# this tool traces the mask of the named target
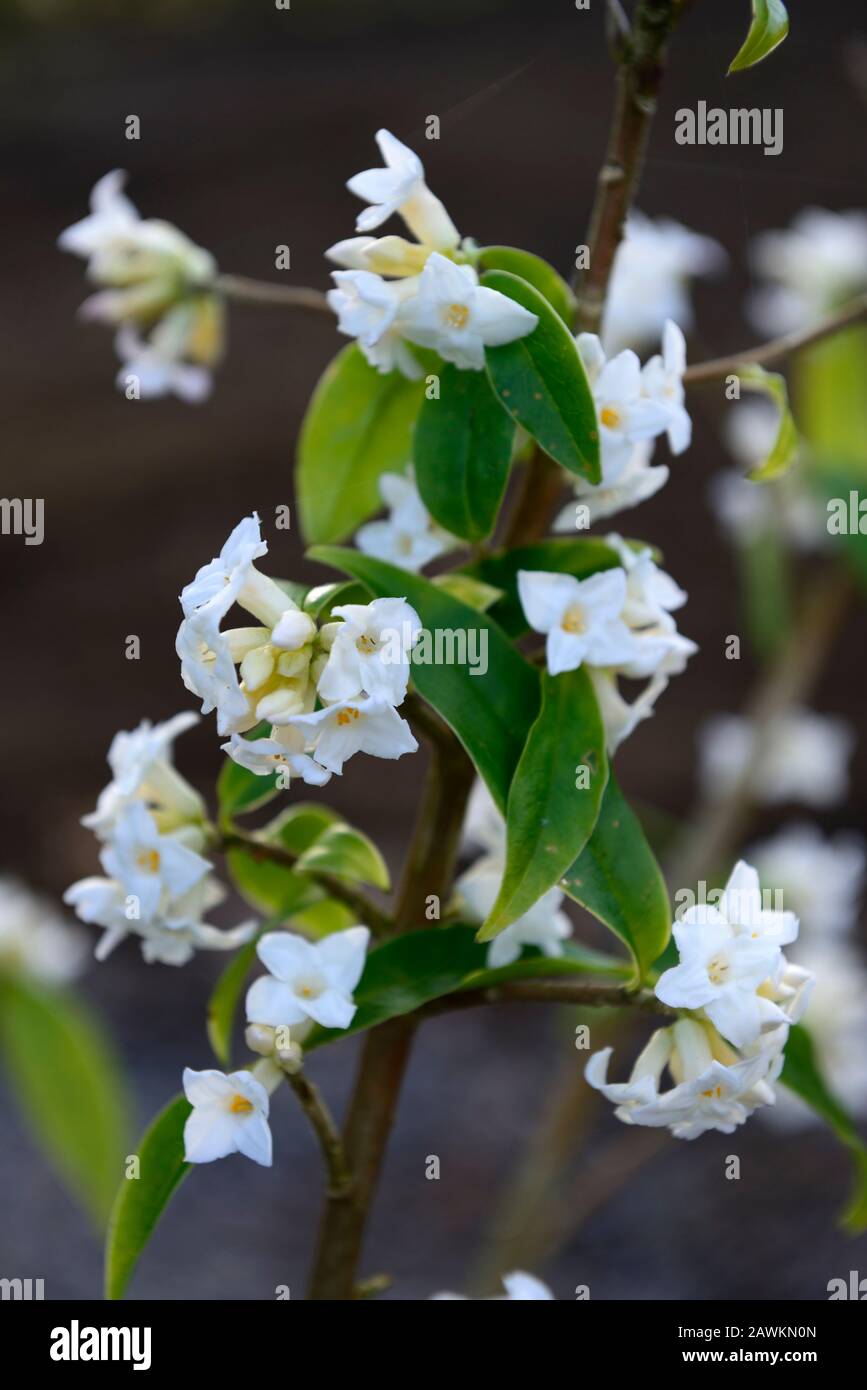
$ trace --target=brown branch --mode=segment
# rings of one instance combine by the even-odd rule
[[[287,1074],[287,1082],[297,1097],[313,1129],[319,1143],[329,1180],[327,1192],[337,1198],[352,1191],[353,1177],[347,1162],[340,1133],[319,1090],[303,1071]]]
[[[332,314],[325,293],[310,288],[286,286],[235,275],[224,274],[217,277],[214,288],[228,298],[239,302],[260,304]]]
[[[361,924],[367,925],[375,936],[386,935],[391,929],[391,919],[360,889],[329,872],[303,867],[298,871],[299,857],[284,848],[236,830],[222,834],[218,847],[225,852],[235,849],[241,849],[255,859],[271,862],[291,870],[307,874],[319,884],[329,896],[350,908]]]
[[[689,386],[737,374],[743,366],[773,362],[801,350],[867,318],[867,295],[862,295],[848,303],[832,315],[811,327],[790,333],[779,338],[733,355],[692,365],[686,369],[683,379]]]

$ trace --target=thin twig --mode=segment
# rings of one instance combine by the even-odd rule
[[[341,902],[352,910],[361,924],[367,925],[375,936],[386,935],[391,929],[392,923],[390,917],[377,906],[362,890],[329,872],[303,867],[298,871],[299,857],[284,848],[237,830],[222,834],[219,846],[224,852],[234,849],[241,849],[255,859],[274,863],[290,870],[303,872],[313,879],[324,889],[328,896]]]
[[[774,362],[803,349],[867,318],[867,295],[861,295],[827,318],[808,328],[793,332],[771,341],[729,356],[695,364],[686,369],[683,379],[686,384],[693,385],[734,375],[746,365]]]
[[[319,1090],[303,1071],[287,1074],[287,1082],[297,1097],[318,1139],[329,1180],[328,1191],[330,1196],[340,1197],[349,1193],[353,1186],[352,1172],[348,1165],[340,1133]]]
[[[235,275],[224,274],[218,276],[215,283],[215,289],[227,297],[239,302],[259,304],[332,314],[325,293],[311,288],[286,286]]]

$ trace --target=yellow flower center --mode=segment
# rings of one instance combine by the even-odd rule
[[[444,316],[447,326],[454,329],[462,329],[466,326],[470,312],[468,306],[458,303],[452,303],[446,308]]]
[[[621,424],[621,418],[619,412],[614,408],[610,406],[605,406],[600,413],[600,420],[602,425],[610,429],[615,429]]]
[[[717,1087],[706,1090],[701,1093],[704,1098],[716,1098],[718,1099],[722,1097],[722,1087],[718,1085]]]
[[[716,985],[721,985],[726,983],[731,970],[730,964],[725,955],[721,954],[709,960],[707,968],[707,973],[711,982]]]
[[[364,654],[370,654],[376,650],[376,639],[365,632],[356,641],[356,646],[359,651]]]
[[[231,1113],[236,1114],[247,1114],[252,1112],[254,1108],[253,1103],[240,1093],[236,1093],[231,1100],[229,1108]]]
[[[139,853],[136,861],[139,867],[148,872],[155,874],[159,871],[160,865],[160,856],[158,850],[152,849],[150,850],[144,850]]]
[[[352,706],[338,712],[337,717],[337,723],[341,726],[346,726],[360,718],[360,711]]]
[[[565,632],[573,634],[579,634],[586,631],[586,623],[584,611],[580,605],[575,604],[569,607],[563,616],[561,623],[561,627]]]

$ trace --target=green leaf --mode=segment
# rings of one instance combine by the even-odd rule
[[[320,624],[329,621],[333,607],[342,604],[364,602],[362,587],[351,580],[316,586],[307,591],[302,605],[305,611]]]
[[[343,903],[330,898],[323,898],[321,901],[292,915],[290,926],[315,939],[319,939],[332,933],[345,930],[356,923],[356,915]]]
[[[322,895],[321,890],[303,873],[258,854],[255,849],[245,847],[228,849],[226,856],[228,870],[237,889],[254,909],[268,916],[283,920],[317,901]]]
[[[737,547],[736,556],[741,578],[742,595],[751,642],[756,656],[760,661],[772,661],[788,640],[792,626],[792,564],[788,545],[776,526],[770,525],[756,535],[746,535]]]
[[[542,674],[542,706],[537,720],[530,730],[509,791],[506,821],[507,840],[505,869],[497,899],[479,934],[479,941],[488,941],[528,911],[561,877],[580,855],[592,832],[598,816],[608,774],[605,733],[591,682],[585,668],[556,675]]]
[[[312,874],[326,872],[354,881],[371,885],[385,891],[390,889],[389,873],[381,853],[372,841],[360,831],[342,823],[329,826],[301,856],[298,862],[298,871]]]
[[[729,66],[727,75],[749,68],[761,61],[783,42],[789,31],[789,22],[787,12],[782,0],[752,0],[752,19],[746,40]]]
[[[506,295],[537,315],[540,321],[532,334],[501,346],[486,348],[486,367],[499,400],[545,452],[572,473],[580,475],[595,484],[601,481],[598,428],[595,407],[576,343],[563,321],[533,286],[508,271],[488,271],[481,279],[482,285]]]
[[[854,1234],[867,1230],[867,1149],[850,1114],[826,1085],[817,1062],[814,1045],[809,1033],[801,1024],[791,1028],[785,1051],[785,1059],[781,1080],[819,1115],[851,1153],[855,1168],[855,1186],[849,1202],[841,1218],[842,1224]]]
[[[119,1069],[110,1042],[87,1011],[67,993],[48,990],[25,978],[8,976],[0,980],[0,1042],[9,1085],[34,1136],[64,1182],[85,1206],[100,1229],[105,1225],[128,1144],[128,1104]]]
[[[293,855],[300,856],[331,826],[340,823],[340,816],[324,804],[315,802],[296,802],[263,827],[260,838],[279,845]],[[367,591],[362,591],[365,599]]]
[[[485,612],[503,597],[502,591],[467,574],[453,570],[434,577],[432,582],[436,586],[460,601],[479,612]]]
[[[639,821],[622,794],[614,775],[610,772],[598,819],[592,835],[585,848],[559,883],[565,892],[603,922],[627,945],[635,960],[638,980],[643,981],[651,965],[666,947],[671,931],[671,913],[667,890],[658,864],[649,846]]]
[[[749,390],[762,392],[771,398],[781,412],[776,438],[768,457],[752,469],[747,476],[754,482],[768,482],[778,477],[786,471],[796,456],[799,444],[798,433],[789,407],[786,380],[781,374],[766,372],[759,364],[747,364],[739,370],[738,375],[741,385]]]
[[[303,1046],[307,1050],[375,1026],[391,1018],[407,1014],[436,999],[458,991],[490,987],[509,980],[570,975],[598,975],[623,978],[624,962],[573,943],[566,943],[563,957],[525,956],[511,965],[490,971],[485,965],[487,949],[475,940],[475,928],[459,925],[410,932],[374,948],[368,955],[365,970],[353,996],[359,1008],[347,1030],[314,1028]]]
[[[302,530],[308,542],[342,541],[381,506],[377,483],[382,472],[402,472],[411,456],[412,429],[424,392],[424,381],[410,381],[398,372],[382,375],[368,365],[356,343],[342,350],[324,373],[313,394],[301,429],[296,476],[296,488]]]
[[[358,551],[316,546],[310,553],[311,558],[349,573],[364,583],[375,597],[403,595],[419,614],[428,634],[453,634],[458,655],[460,634],[477,633],[476,655],[483,655],[486,642],[487,670],[482,674],[471,674],[467,666],[447,662],[423,664],[416,657],[423,654],[419,646],[414,654],[411,677],[419,693],[436,709],[457,735],[492,792],[500,809],[504,811],[510,781],[523,749],[526,732],[537,716],[540,699],[538,674],[515,649],[499,627],[487,617],[448,594],[425,578],[406,572]],[[450,654],[444,640],[443,655]]]
[[[799,421],[809,446],[808,461],[818,478],[826,469],[834,473],[842,469],[851,474],[853,486],[864,485],[867,480],[867,392],[863,389],[867,376],[867,328],[854,326],[813,345],[797,355],[793,363],[794,391]]]
[[[232,1034],[238,1003],[248,975],[256,959],[256,949],[259,939],[271,927],[266,927],[234,955],[219,977],[208,1002],[206,1027],[209,1041],[217,1060],[225,1067],[230,1066]]]
[[[470,576],[502,591],[503,596],[489,608],[490,615],[511,637],[520,636],[529,629],[518,594],[517,575],[520,569],[570,573],[580,580],[600,571],[620,566],[621,562],[617,552],[603,542],[592,538],[547,540],[506,551],[496,552],[469,563],[456,573]]]
[[[180,1094],[159,1114],[141,1140],[136,1150],[140,1166],[140,1177],[122,1180],[112,1211],[107,1234],[105,1279],[107,1299],[114,1300],[122,1298],[137,1263],[173,1193],[190,1168],[184,1159],[183,1130],[191,1108],[185,1097]]]
[[[509,475],[515,431],[513,419],[500,404],[485,373],[457,369],[454,365],[446,365],[441,372],[439,399],[424,399],[416,423],[413,454],[416,478],[421,497],[435,521],[454,535],[473,542],[488,536],[495,525]]]
[[[577,302],[570,288],[556,270],[544,259],[530,252],[506,246],[489,246],[481,249],[477,264],[479,272],[496,269],[510,272],[527,282],[540,292],[570,330],[575,316]]]
[[[221,823],[225,824],[231,822],[238,815],[250,813],[270,801],[278,794],[277,773],[259,777],[227,756],[218,775],[216,790]],[[251,732],[250,737],[254,739],[269,736],[270,727],[262,722]]]

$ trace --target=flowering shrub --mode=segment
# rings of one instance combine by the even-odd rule
[[[675,916],[653,845],[615,778],[613,756],[641,727],[699,647],[677,625],[688,597],[653,546],[618,534],[586,536],[589,526],[637,506],[668,483],[672,469],[653,455],[666,447],[676,473],[694,438],[687,391],[709,380],[756,392],[769,413],[722,513],[742,541],[761,546],[778,513],[768,494],[814,510],[811,457],[789,410],[785,380],[763,366],[864,316],[861,219],[814,212],[759,249],[777,284],[754,311],[797,335],[729,359],[687,367],[690,277],[720,270],[726,256],[709,237],[629,211],[643,141],[625,139],[621,177],[601,176],[587,259],[571,286],[534,253],[464,237],[428,182],[420,157],[386,129],[378,131],[381,164],[347,181],[363,204],[354,231],[324,253],[336,268],[329,294],[273,289],[289,307],[333,313],[346,344],[317,385],[301,431],[295,480],[300,521],[313,558],[341,576],[311,589],[268,573],[268,540],[258,513],[229,518],[220,554],[202,562],[183,590],[176,646],[182,684],[214,724],[222,759],[213,812],[175,766],[174,740],[199,719],[193,711],[116,736],[108,753],[112,779],[85,823],[95,832],[103,875],[76,882],[65,895],[81,919],[100,928],[99,959],[132,934],[147,962],[182,967],[198,950],[233,952],[209,1004],[208,1033],[220,1070],[183,1070],[183,1094],[171,1101],[141,1141],[142,1179],[120,1185],[108,1242],[108,1294],[119,1297],[171,1193],[190,1168],[237,1153],[271,1166],[270,1096],[293,1090],[321,1144],[329,1189],[311,1297],[354,1298],[365,1223],[413,1031],[422,1018],[470,1003],[531,999],[642,1012],[659,1023],[623,1081],[608,1080],[612,1048],[593,1045],[583,1072],[625,1125],[657,1127],[682,1140],[734,1129],[776,1102],[781,1082],[828,1122],[856,1156],[862,1181],[849,1214],[853,1226],[867,1221],[867,1150],[823,1075],[803,1025],[814,975],[783,953],[799,941],[797,913],[766,903],[781,857],[757,846],[754,866],[737,858],[730,807],[797,797],[826,805],[845,776],[848,735],[802,707],[806,692],[790,668],[805,639],[795,631],[784,645],[785,675],[747,719],[718,715],[703,744],[709,810],[669,869],[672,891],[705,875],[724,888]],[[218,271],[212,257],[166,223],[139,219],[116,171],[96,184],[90,215],[60,236],[98,286],[83,313],[117,327],[123,391],[204,399],[223,347],[226,300],[269,293]],[[397,893],[388,907],[389,873],[373,841],[327,808],[322,791],[353,756],[392,761],[419,753],[419,738],[429,746],[428,783]],[[662,49],[682,5],[636,3],[632,29],[617,42],[628,98],[649,118]],[[342,1135],[305,1068],[309,1052],[354,1033],[366,1034],[358,1080]],[[785,37],[784,7],[761,6],[734,70],[763,59]],[[254,915],[230,928],[206,920],[225,894],[214,864],[219,858]],[[591,913],[612,936],[610,953],[575,939],[567,899]],[[518,1270],[504,1277],[507,1300],[551,1298],[544,1284]],[[235,1016],[244,1012],[248,1064],[235,1069]],[[456,876],[461,835],[485,852]],[[814,740],[802,770],[789,748]],[[850,844],[850,876],[857,880],[864,855]],[[246,817],[268,805],[270,818],[251,831]]]

